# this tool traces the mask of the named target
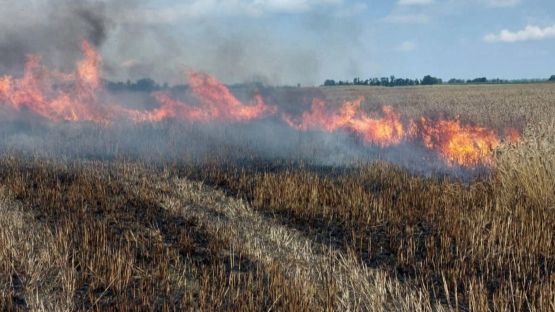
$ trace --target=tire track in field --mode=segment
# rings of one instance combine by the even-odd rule
[[[346,253],[318,243],[300,231],[283,224],[265,214],[259,213],[243,200],[226,195],[223,191],[204,184],[172,176],[169,172],[159,174],[150,174],[146,177],[135,177],[131,179],[142,179],[144,183],[148,183],[151,191],[161,206],[173,213],[190,217],[194,217],[214,235],[229,238],[230,245],[228,251],[231,255],[240,254],[268,265],[278,263],[283,272],[301,286],[307,296],[311,296],[322,306],[328,305],[331,299],[335,310],[352,311],[362,310],[373,311],[443,311],[445,307],[432,304],[427,292],[401,283],[383,271],[370,269],[358,261],[354,253]],[[126,177],[134,177],[127,172]]]

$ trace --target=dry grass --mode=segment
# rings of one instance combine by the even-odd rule
[[[445,87],[400,89],[358,88],[323,89],[327,97],[346,97],[367,92],[369,110],[374,105],[391,104],[408,114],[438,111],[502,128],[508,122],[529,122],[523,143],[499,149],[497,164],[491,174],[472,181],[419,176],[388,163],[362,164],[341,168],[261,161],[240,161],[216,156],[200,163],[184,159],[155,165],[129,161],[47,160],[6,154],[0,158],[0,310],[149,310],[258,311],[262,310],[307,311],[335,310],[340,311],[555,311],[555,168],[554,87],[549,85]]]
[[[322,88],[324,96],[332,102],[355,98],[361,95],[365,96],[368,109],[377,112],[382,105],[390,105],[410,117],[416,118],[423,115],[446,114],[452,117],[459,116],[462,120],[474,122],[496,128],[503,128],[509,125],[520,127],[540,121],[549,119],[555,116],[555,84],[526,84],[524,85],[491,85],[447,86],[428,86],[395,88],[375,87],[328,87]]]
[[[257,311],[261,309],[292,310],[414,310],[431,311],[432,303],[427,294],[400,283],[385,272],[370,270],[355,257],[314,243],[300,232],[259,215],[246,203],[199,183],[168,176],[168,171],[154,171],[143,166],[123,163],[108,165],[93,162],[67,163],[36,161],[19,162],[11,157],[0,161],[2,192],[2,227],[0,231],[0,242],[4,247],[0,256],[1,304],[4,309],[37,310],[102,310],[116,308],[124,310],[148,309],[163,310],[206,310]]]
[[[285,279],[284,275],[271,263],[266,266],[239,255],[229,254],[224,236],[213,237],[193,218],[170,214],[149,197],[152,192],[140,190],[149,186],[142,181],[124,182],[116,176],[116,170],[100,164],[72,165],[35,162],[20,164],[15,160],[2,160],[2,183],[5,187],[0,242],[3,247],[1,257],[1,304],[4,309],[59,310],[103,310],[110,308],[129,310],[143,309],[168,310],[182,309],[221,310],[257,310],[261,307],[274,305],[279,307],[308,306],[307,297],[298,294],[301,290]]]
[[[426,289],[433,300],[444,304],[478,311],[493,310],[528,310],[541,311],[551,308],[555,299],[554,282],[555,259],[553,255],[555,219],[549,206],[522,198],[507,205],[494,180],[475,181],[470,185],[447,180],[437,181],[414,176],[387,165],[374,165],[336,176],[299,168],[275,172],[241,171],[209,167],[190,174],[185,168],[186,174],[199,179],[199,173],[209,173],[201,178],[246,198],[263,214],[270,215],[285,224],[302,231],[313,240],[346,252],[353,251],[367,266],[384,270],[404,281],[418,284],[420,289]]]
[[[555,209],[555,120],[540,122],[525,130],[525,140],[517,146],[507,146],[499,151],[497,170],[497,176],[499,179],[499,184],[497,188],[498,195],[504,206],[513,205],[520,200],[526,200],[530,205],[544,207],[551,210]]]

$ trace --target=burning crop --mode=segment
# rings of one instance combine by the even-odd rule
[[[29,55],[22,78],[7,76],[0,78],[0,103],[4,109],[14,112],[29,111],[52,122],[88,122],[108,126],[119,120],[127,120],[137,123],[155,123],[168,120],[194,124],[216,123],[233,124],[243,124],[262,119],[271,118],[298,132],[319,131],[330,133],[343,132],[353,133],[365,145],[380,148],[392,148],[406,143],[418,144],[443,159],[446,164],[465,167],[488,166],[494,164],[494,150],[504,141],[513,144],[519,141],[521,132],[513,128],[505,129],[503,138],[496,130],[481,126],[463,123],[459,120],[442,118],[434,119],[425,115],[415,120],[405,117],[391,106],[383,106],[380,112],[368,112],[362,108],[364,97],[346,101],[339,106],[331,105],[323,98],[314,98],[310,109],[294,116],[281,110],[280,103],[269,104],[263,96],[256,93],[248,103],[241,101],[221,82],[206,73],[190,71],[187,75],[189,97],[184,101],[166,90],[152,92],[151,99],[158,107],[147,109],[133,108],[107,96],[102,81],[100,71],[102,60],[99,54],[86,40],[80,46],[84,56],[76,65],[74,73],[62,73],[48,68],[42,63],[39,55]]]
[[[456,120],[445,120],[441,119],[433,122],[423,117],[421,120],[421,130],[422,142],[426,147],[439,153],[450,163],[469,166],[483,164],[490,165],[493,161],[493,156],[492,152],[498,147],[501,142],[498,136],[493,130],[477,126],[469,125],[462,125],[460,121]]]
[[[198,72],[189,72],[188,77],[188,81],[193,93],[198,99],[200,103],[197,107],[175,99],[165,92],[157,92],[153,93],[153,97],[160,103],[162,108],[168,110],[167,116],[175,117],[187,121],[207,122],[217,120],[232,122],[242,122],[260,118],[276,112],[276,107],[267,105],[261,96],[255,96],[254,103],[247,105],[238,100],[230,91],[229,89],[215,78],[207,74]]]
[[[470,167],[484,165],[490,165],[494,162],[493,152],[501,143],[501,138],[493,129],[467,124],[463,124],[458,120],[439,119],[434,121],[426,117],[421,117],[420,122],[410,120],[403,122],[401,115],[389,106],[383,106],[381,117],[376,113],[369,114],[362,111],[360,106],[364,99],[361,97],[354,101],[348,101],[335,110],[328,108],[325,101],[320,99],[315,99],[309,112],[304,112],[300,118],[295,119],[288,115],[284,115],[285,122],[296,129],[303,131],[312,130],[318,130],[333,132],[341,129],[350,130],[362,139],[364,143],[381,147],[387,147],[399,145],[404,141],[418,141],[428,149],[437,153],[449,164]],[[506,142],[515,143],[520,140],[520,132],[513,128],[508,128],[505,132]]]

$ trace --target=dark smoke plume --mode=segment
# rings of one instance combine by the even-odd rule
[[[60,0],[57,1],[34,1],[30,3],[24,1],[3,5],[0,14],[0,27],[2,31],[0,35],[0,72],[4,74],[20,71],[27,55],[32,54],[39,54],[47,64],[54,66],[62,70],[68,69],[68,66],[73,66],[74,60],[80,57],[79,42],[84,39],[99,48],[106,40],[114,19],[109,15],[116,11],[104,2],[94,1],[82,1]]]

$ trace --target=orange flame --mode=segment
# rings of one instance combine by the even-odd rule
[[[353,101],[346,101],[338,110],[334,111],[328,110],[326,101],[315,98],[312,103],[312,108],[309,112],[304,112],[298,122],[288,115],[283,116],[284,121],[296,129],[305,131],[313,129],[319,130],[323,130],[328,132],[332,132],[338,129],[347,127],[357,114],[363,99],[364,98],[359,98]]]
[[[200,121],[205,122],[214,120],[218,120],[232,122],[242,122],[260,118],[270,114],[274,114],[277,110],[275,106],[270,106],[266,104],[260,95],[256,95],[253,103],[249,105],[244,104],[235,97],[226,86],[221,83],[214,77],[204,73],[196,72],[189,72],[188,79],[192,92],[199,100],[199,105],[195,106],[173,98],[166,92],[155,92],[151,95],[162,105],[156,114],[160,118],[173,117],[182,119],[188,121]]]
[[[387,106],[383,107],[383,117],[370,116],[359,109],[364,98],[360,97],[353,101],[346,101],[336,110],[331,110],[327,108],[327,103],[321,99],[314,99],[311,110],[302,114],[300,120],[296,120],[287,114],[283,114],[284,121],[292,127],[302,131],[313,130],[323,130],[328,132],[332,132],[342,128],[343,129],[351,130],[362,138],[364,142],[385,147],[398,144],[402,141],[405,136],[404,127],[400,119],[400,114],[394,111],[391,107]]]
[[[83,41],[81,47],[82,51],[86,58],[79,62],[77,66],[77,75],[80,82],[88,88],[95,90],[99,88],[101,83],[99,72],[99,69],[101,61],[100,57],[97,51],[93,49],[87,41]]]
[[[440,153],[450,164],[454,164],[466,166],[489,165],[493,163],[494,159],[493,151],[499,146],[500,140],[495,131],[486,128],[470,125],[462,125],[459,120],[446,120],[442,119],[432,122],[426,118],[421,117],[421,131],[422,141],[425,146]]]
[[[520,131],[514,128],[508,128],[504,130],[505,137],[505,141],[510,144],[516,144],[519,142],[520,142],[522,136]]]
[[[355,132],[359,133],[365,142],[384,147],[395,145],[398,145],[405,137],[404,127],[400,119],[400,114],[396,112],[390,106],[385,106],[382,108],[383,112],[383,117],[379,118],[372,118],[364,114],[350,123],[352,123],[350,127],[355,130]]]
[[[190,72],[188,76],[189,84],[193,92],[199,99],[202,107],[208,111],[210,116],[214,119],[220,119],[236,121],[245,121],[259,118],[267,114],[272,114],[276,112],[276,108],[265,104],[261,96],[257,95],[254,102],[250,105],[246,105],[242,103],[231,93],[227,87],[220,82],[214,77],[204,73],[196,72]]]
[[[159,102],[161,106],[153,112],[157,117],[149,121],[157,121],[168,118],[177,118],[188,121],[204,121],[204,122],[212,120],[211,116],[209,111],[200,107],[194,106],[172,98],[168,93],[159,91],[152,94],[153,97]]]
[[[0,102],[9,109],[19,111],[25,109],[54,122],[65,121],[90,121],[103,124],[107,124],[119,118],[126,118],[136,122],[157,122],[171,118],[192,122],[222,121],[227,122],[244,122],[275,114],[277,110],[276,106],[267,105],[261,95],[256,95],[251,103],[245,104],[235,97],[228,88],[214,77],[203,73],[191,72],[187,75],[192,94],[197,98],[198,103],[192,104],[176,99],[166,92],[153,92],[152,97],[160,104],[158,108],[146,111],[133,109],[114,103],[107,103],[100,99],[103,89],[100,73],[101,57],[88,42],[83,41],[81,45],[84,58],[77,63],[75,72],[68,74],[51,71],[43,65],[39,56],[35,55],[28,56],[23,76],[18,79],[8,76],[0,77]],[[400,114],[388,106],[383,106],[381,114],[364,112],[360,107],[365,98],[361,97],[350,101],[346,101],[337,109],[329,108],[325,100],[314,98],[311,109],[296,118],[286,114],[282,114],[282,119],[290,126],[300,131],[317,130],[332,132],[343,130],[351,131],[361,138],[365,143],[383,147],[398,145],[404,141],[420,141],[427,148],[438,153],[451,165],[471,166],[490,165],[494,160],[494,150],[501,144],[501,140],[494,130],[478,126],[461,124],[460,120],[449,120],[443,119],[433,120],[423,117],[417,122],[410,119],[402,119]],[[510,144],[515,144],[521,140],[521,134],[517,129],[509,128],[504,130],[504,141]]]
[[[382,118],[374,114],[367,114],[360,109],[363,98],[359,98],[353,101],[346,101],[337,109],[329,109],[326,102],[321,99],[314,99],[310,111],[305,112],[297,119],[283,113],[283,120],[292,127],[300,131],[315,130],[333,132],[339,129],[350,130],[362,138],[365,143],[385,147],[397,145],[405,141],[411,141],[420,140],[425,147],[438,153],[451,165],[473,166],[493,164],[494,158],[494,151],[502,142],[494,130],[478,126],[461,124],[459,120],[448,120],[442,119],[435,121],[422,117],[419,123],[409,118],[404,124],[400,115],[389,106],[382,107]],[[514,143],[520,141],[520,133],[515,129],[505,129],[505,138],[507,142]]]
[[[81,46],[86,58],[79,62],[77,71],[72,75],[61,74],[49,71],[41,62],[41,58],[36,55],[28,56],[22,79],[15,79],[7,75],[0,79],[0,100],[16,110],[27,109],[43,117],[53,121],[77,121],[82,120],[102,123],[106,122],[108,114],[106,108],[97,103],[97,90],[100,86],[99,70],[100,58],[85,40]],[[67,82],[72,81],[73,88],[68,88]]]

